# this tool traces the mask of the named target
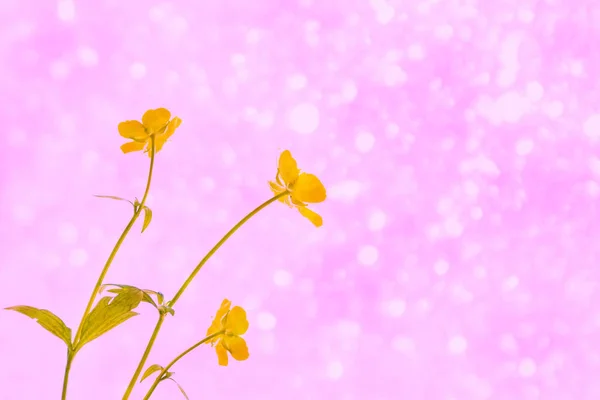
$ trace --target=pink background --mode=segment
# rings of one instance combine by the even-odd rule
[[[202,347],[175,367],[175,376],[193,399],[443,399],[600,399],[600,226],[597,205],[600,194],[600,87],[600,6],[594,1],[359,0],[81,1],[1,0],[0,5],[0,120],[0,306],[24,304],[51,309],[75,329],[100,268],[131,214],[128,204],[94,198],[93,194],[141,197],[149,158],[140,154],[121,155],[117,123],[140,118],[145,109],[166,106],[184,122],[158,157],[149,204],[155,215],[149,230],[140,236],[141,221],[127,240],[106,280],[162,291],[169,299],[207,250],[243,215],[271,196],[268,186],[280,150],[290,149],[303,169],[319,175],[328,189],[328,201],[314,208],[324,216],[321,230],[281,204],[273,204],[245,226],[215,255],[176,307],[177,317],[168,319],[149,363],[164,363],[203,335],[224,296],[248,310],[250,360],[220,368],[213,350]],[[64,344],[22,315],[0,311],[0,399],[58,399],[65,360]],[[152,308],[141,306],[142,314],[93,343],[78,354],[71,377],[70,399],[119,399],[156,321]],[[178,399],[177,388],[168,382],[158,388],[154,399]],[[132,398],[142,397],[145,382]]]

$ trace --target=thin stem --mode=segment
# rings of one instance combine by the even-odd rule
[[[216,337],[223,334],[225,331],[220,331],[206,337],[192,346],[187,349],[179,355],[172,360],[159,374],[148,391],[146,395],[143,400],[148,400],[151,396],[157,386],[165,375],[169,372],[170,368],[182,358],[194,350],[198,347]]]
[[[151,184],[155,158],[155,140],[153,135],[150,139],[151,143],[150,163],[146,186],[142,199],[137,209],[134,213],[115,245],[108,258],[102,270],[93,290],[85,310],[73,341],[73,351],[69,350],[68,362],[67,362],[63,384],[63,400],[66,399],[66,394],[69,374],[72,361],[77,351],[79,350],[77,345],[82,331],[83,324],[93,305],[96,297],[107,273],[116,255],[125,239],[137,220],[142,211],[148,196]]]
[[[173,307],[177,301],[201,269],[215,252],[246,222],[257,213],[270,204],[289,193],[286,191],[271,198],[253,210],[243,218],[232,228],[222,238],[205,256],[196,267],[169,303],[169,307]]]
[[[74,339],[75,344],[80,338],[83,322],[90,311],[101,286],[108,271],[115,257],[126,237],[132,228],[142,211],[148,196],[150,188],[153,171],[155,156],[155,143],[154,136],[151,136],[151,156],[149,171],[145,191],[141,201],[137,209],[122,233],[110,254],[102,270],[91,295]]]
[[[187,279],[183,284],[174,297],[167,305],[172,308],[176,302],[178,300],[194,278],[214,253],[246,222],[264,208],[275,201],[290,193],[286,191],[271,198],[260,205],[253,210],[243,218],[232,228],[226,233],[223,237],[206,255],[195,268]],[[163,320],[159,320],[156,325],[150,341],[147,346],[143,356],[132,378],[125,394],[122,400],[127,400],[142,370],[147,357],[150,352],[154,342],[162,326]]]
[[[141,373],[146,361],[155,342],[166,315],[165,313],[161,313],[158,321],[147,345],[140,361],[129,384],[123,397],[124,400],[129,398],[133,390],[138,378]]]
[[[72,363],[74,356],[74,354],[69,348],[67,356],[67,360],[64,375],[61,400],[66,400],[67,396],[67,391],[69,375]]]

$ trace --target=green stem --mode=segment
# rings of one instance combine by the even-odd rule
[[[109,256],[102,270],[91,295],[74,339],[75,344],[80,338],[83,322],[90,311],[101,286],[108,271],[116,255],[128,234],[137,220],[142,211],[148,196],[150,188],[153,171],[155,156],[155,141],[153,135],[151,138],[151,157],[149,171],[145,191],[141,201],[137,209],[122,233]]]
[[[168,304],[172,309],[177,301],[204,265],[210,258],[227,240],[230,237],[245,223],[252,217],[270,204],[289,193],[286,191],[271,198],[253,210],[236,224],[233,228],[230,229],[218,243],[214,246],[200,262],[192,272],[188,278],[181,287],[170,302]]]
[[[155,342],[158,335],[160,329],[164,321],[166,314],[161,312],[159,319],[152,334],[141,359],[130,381],[125,393],[123,397],[124,400],[129,398],[133,390],[138,378],[141,373],[146,361]]]
[[[150,163],[146,186],[142,199],[137,209],[134,213],[121,235],[117,241],[106,262],[95,285],[94,289],[91,295],[73,341],[73,351],[68,360],[65,371],[63,386],[63,400],[66,398],[66,392],[71,364],[76,352],[79,350],[77,345],[82,331],[83,324],[93,305],[96,297],[107,273],[116,255],[125,239],[137,220],[142,211],[148,196],[151,184],[155,158],[155,143],[154,136],[150,137],[151,144]],[[68,353],[71,354],[71,349]]]
[[[192,346],[187,349],[171,361],[159,374],[148,391],[146,395],[143,400],[148,400],[151,396],[157,386],[165,375],[169,372],[170,368],[182,358],[203,344],[209,341],[215,337],[223,334],[225,331],[220,331],[206,337]]]
[[[67,391],[69,375],[72,363],[74,356],[74,354],[69,348],[67,356],[67,360],[64,375],[61,400],[66,400],[67,396]]]
[[[215,252],[248,220],[270,204],[289,193],[286,191],[271,198],[260,205],[253,210],[243,218],[232,228],[226,233],[223,237],[206,255],[195,268],[171,301],[166,304],[171,308],[181,296],[185,290],[201,269]],[[154,329],[151,339],[146,348],[143,356],[132,378],[125,394],[122,400],[127,400],[142,370],[147,357],[150,352],[154,342],[162,326],[163,320],[159,320]]]

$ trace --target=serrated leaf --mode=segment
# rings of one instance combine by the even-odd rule
[[[123,290],[114,297],[103,297],[86,317],[82,325],[80,340],[76,345],[75,351],[79,350],[86,344],[97,338],[138,314],[132,310],[138,307],[143,298],[143,293],[138,290]]]
[[[145,372],[140,380],[140,382],[141,382],[154,373],[158,371],[162,371],[163,369],[163,367],[157,364],[155,364],[148,367],[148,368]]]
[[[142,230],[141,232],[143,233],[149,225],[152,219],[152,211],[149,207],[145,206],[144,207],[144,218]]]
[[[178,387],[182,394],[185,398],[187,400],[189,400],[189,398],[188,396],[181,385],[178,382],[171,378],[167,378],[173,381]]]
[[[16,311],[33,319],[45,329],[59,338],[67,345],[70,350],[71,346],[71,331],[61,319],[50,311],[45,309],[40,309],[33,307],[20,305],[6,308],[4,309],[9,310]]]
[[[133,205],[134,205],[131,201],[117,196],[103,195],[94,195],[95,197],[102,198],[111,199],[121,201],[125,201]]]
[[[112,284],[103,284],[98,292],[101,292],[108,287],[114,286],[116,288],[108,289],[108,292],[117,294],[122,292],[124,290],[139,291],[143,293],[142,301],[148,303],[152,305],[159,310],[159,307],[150,295],[156,295],[160,305],[162,295],[158,292],[154,291],[145,289],[140,289],[136,287],[130,285]]]
[[[164,295],[160,292],[155,291],[146,289],[143,289],[144,292],[150,295],[155,295],[157,299],[158,304],[161,305],[163,304],[164,300]]]

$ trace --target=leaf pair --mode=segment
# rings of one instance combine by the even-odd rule
[[[152,305],[154,307],[161,313],[168,313],[174,316],[174,310],[166,305],[164,303],[164,295],[160,292],[155,291],[146,289],[140,289],[136,287],[128,285],[112,284],[105,284],[100,287],[100,292],[111,286],[112,288],[107,290],[108,292],[116,294],[122,293],[124,291],[140,292],[142,296],[142,301]],[[152,296],[156,296],[156,301],[154,300]]]
[[[144,380],[156,372],[163,373],[164,369],[160,364],[154,364],[149,367],[145,372],[139,382],[145,381]],[[175,374],[169,371],[164,374],[160,379],[160,381],[169,380],[173,381],[178,387],[180,391],[186,400],[189,400],[189,398],[181,385],[171,377]]]
[[[45,309],[39,309],[34,307],[21,305],[5,308],[8,310],[16,311],[29,317],[35,320],[45,329],[62,340],[67,346],[69,350],[77,353],[83,346],[106,333],[134,316],[138,315],[134,310],[144,300],[146,293],[134,287],[124,285],[114,297],[106,296],[101,298],[100,300],[88,315],[84,319],[79,340],[75,343],[72,342],[72,331],[60,318],[50,311]]]
[[[134,208],[134,213],[138,212],[139,207],[141,204],[136,198],[134,202],[120,197],[107,195],[96,195],[94,197],[111,199],[121,201],[125,201],[131,204]],[[148,207],[144,205],[143,209],[144,211],[144,219],[141,233],[143,233],[149,225],[152,219],[152,210]]]

